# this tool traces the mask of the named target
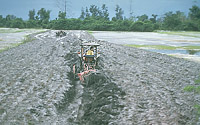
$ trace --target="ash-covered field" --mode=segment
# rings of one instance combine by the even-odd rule
[[[66,37],[56,38],[56,31],[50,31],[32,36],[35,40],[11,49],[0,53],[0,124],[31,124],[86,125],[147,125],[152,124],[173,125],[198,124],[199,120],[193,105],[200,103],[200,96],[193,93],[184,92],[183,89],[186,85],[196,84],[193,81],[199,77],[200,69],[200,64],[186,60],[133,48],[123,46],[103,41],[98,41],[91,35],[84,31],[66,31]],[[72,70],[72,64],[79,64],[77,53],[80,49],[80,39],[93,40],[102,45],[99,47],[101,54],[98,73],[90,75],[84,85],[73,77]]]

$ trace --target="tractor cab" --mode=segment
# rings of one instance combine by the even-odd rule
[[[97,47],[100,45],[98,44],[93,42],[91,43],[84,43],[80,45],[81,47],[81,51],[79,55],[79,58],[80,56],[82,62],[89,63],[96,63],[97,58],[100,56],[98,52]]]

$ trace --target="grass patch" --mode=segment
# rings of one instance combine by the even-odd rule
[[[195,92],[199,94],[200,94],[200,86],[198,86],[195,88]]]
[[[87,30],[88,33],[91,34],[94,32]]]
[[[158,45],[136,45],[126,44],[125,46],[133,47],[138,48],[146,48],[150,49],[165,50],[175,50],[179,49],[190,50],[200,50],[200,46],[186,46],[176,47],[172,46]]]
[[[200,50],[200,46],[185,46],[181,47],[178,48],[180,48],[188,50]]]
[[[33,39],[30,35],[26,35],[28,36],[25,36],[24,41],[23,39],[22,44],[25,43],[30,42],[36,39],[34,37]]]
[[[3,28],[1,29],[0,27],[0,33],[14,33],[27,31],[25,29],[21,29],[7,28]]]
[[[184,90],[184,91],[189,92],[191,92],[195,90],[195,86],[189,85],[185,87]]]
[[[184,90],[184,91],[189,92],[194,92],[200,94],[200,86],[197,86],[189,85],[185,87]]]
[[[200,84],[200,75],[199,78],[195,80],[194,81],[196,85],[189,85],[184,88],[184,91],[191,92],[195,92],[196,94],[200,94],[200,86],[196,84]],[[200,115],[200,105],[199,104],[195,104],[194,107],[197,113],[197,119],[199,119]]]
[[[200,84],[200,76],[198,79],[194,81],[196,85],[197,84]]]
[[[160,31],[156,31],[156,33],[164,34],[173,35],[187,36],[190,37],[200,38],[200,32],[186,31],[163,31],[165,32]]]
[[[49,30],[45,30],[37,32],[34,34],[38,34],[47,32]]]
[[[28,31],[34,31],[37,33],[44,32],[46,32],[46,30],[40,29],[25,29],[11,28],[0,28],[0,33],[16,33]],[[35,31],[35,30],[36,30],[37,31]]]
[[[193,91],[200,94],[200,85],[199,87],[200,81],[200,75],[198,79],[194,80],[195,84],[196,85],[189,85],[184,88],[184,91],[191,92]]]
[[[200,105],[196,105],[198,104],[194,105],[195,109],[197,110],[197,114],[200,115]]]
[[[10,46],[6,47],[5,47],[2,49],[0,49],[0,53],[4,51],[6,51],[10,49],[18,46],[22,44],[23,43],[11,43]]]
[[[10,49],[11,48],[13,47],[10,46],[8,47],[6,47],[2,49],[0,49],[0,53],[4,51],[6,51]]]
[[[191,86],[186,86],[184,89],[184,91],[191,92],[195,92],[196,94],[200,94],[200,86],[195,86],[189,85]],[[200,116],[200,105],[199,104],[195,104],[194,107],[196,112],[197,118]]]
[[[146,48],[155,49],[159,49],[162,50],[160,49],[165,50],[174,50],[178,48],[176,47],[171,46],[157,45],[134,45],[126,44],[128,45],[124,45],[126,46],[140,48]]]
[[[200,94],[200,85],[199,87],[200,81],[200,75],[199,78],[195,80],[194,79],[195,85],[189,85],[185,87],[184,86],[184,91],[189,92],[194,92]]]

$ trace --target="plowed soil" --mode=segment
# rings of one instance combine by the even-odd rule
[[[91,35],[84,31],[66,31],[66,37],[56,38],[56,31],[50,31],[32,36],[35,40],[11,49],[0,53],[0,124],[37,124],[80,125],[157,125],[188,125],[199,124],[199,119],[193,105],[200,103],[200,96],[190,93],[184,92],[183,89],[186,85],[196,84],[193,81],[199,77],[200,69],[200,64],[182,59],[160,54],[134,48],[127,47],[103,41],[98,41]],[[80,65],[79,59],[77,53],[80,49],[81,39],[97,41],[100,45],[99,50],[101,53],[99,64],[98,72],[89,75],[84,83],[74,78],[72,71],[72,64]]]

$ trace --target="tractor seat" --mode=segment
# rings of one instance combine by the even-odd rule
[[[89,58],[94,58],[96,56],[92,55],[84,55],[84,57]]]
[[[92,55],[84,55],[86,63],[87,62],[94,62],[94,57],[96,56]]]

